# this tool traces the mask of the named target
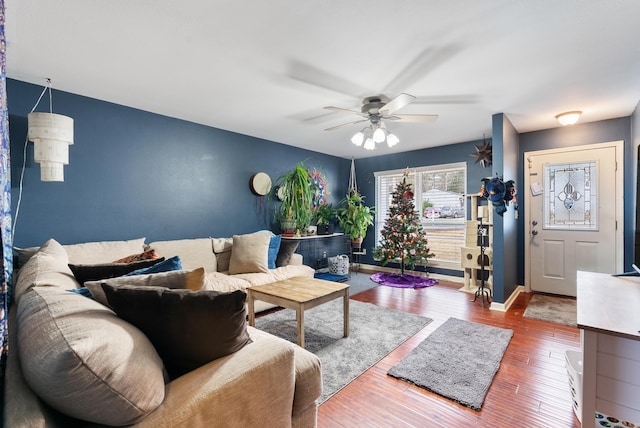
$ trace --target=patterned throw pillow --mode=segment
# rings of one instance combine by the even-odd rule
[[[137,254],[133,254],[119,259],[112,262],[113,263],[131,263],[146,260],[153,260],[158,259],[161,257],[156,253],[155,249],[151,249]]]

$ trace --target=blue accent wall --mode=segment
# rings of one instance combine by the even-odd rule
[[[64,244],[97,240],[114,240],[146,237],[148,242],[156,240],[212,236],[221,237],[263,229],[278,230],[273,221],[274,200],[254,196],[249,189],[248,180],[253,173],[264,170],[274,179],[303,159],[308,166],[322,169],[329,183],[330,202],[337,204],[346,192],[349,176],[350,160],[327,155],[64,92],[53,90],[53,112],[71,116],[75,122],[75,144],[70,147],[70,165],[65,166],[65,182],[48,183],[39,181],[39,165],[33,162],[33,143],[28,143],[22,201],[15,232],[15,246],[37,246],[52,236]],[[517,134],[504,115],[499,115],[501,124],[491,123],[504,141],[494,141],[494,168],[482,168],[471,155],[482,140],[356,160],[357,183],[369,206],[375,204],[375,185],[374,172],[457,162],[467,162],[467,192],[479,192],[481,178],[500,172],[507,180],[516,177],[517,193],[523,196],[523,152],[619,140],[625,141],[624,227],[625,270],[633,263],[633,247],[635,228],[636,148],[631,139],[632,117],[627,117],[546,130]],[[11,147],[12,212],[15,216],[28,115],[43,87],[7,78]],[[517,258],[494,259],[494,263],[509,266],[504,273],[502,291],[496,290],[496,302],[504,302],[517,284],[524,284],[524,224],[514,219],[516,233],[511,233],[512,225],[503,225],[504,254],[517,254]],[[366,248],[373,248],[374,234],[369,232],[364,243]],[[460,271],[439,271],[430,267],[430,271],[462,275]],[[524,213],[524,198],[519,196],[520,213]],[[361,262],[374,265],[369,253]],[[46,111],[48,103],[44,100],[38,111]],[[513,245],[515,239],[517,251],[505,251]],[[513,207],[504,215],[513,217]],[[633,122],[638,123],[636,110]]]
[[[524,189],[524,152],[593,144],[623,140],[624,146],[624,271],[630,271],[634,258],[635,213],[636,171],[636,162],[634,157],[637,152],[632,142],[631,133],[631,117],[620,118],[525,133],[520,134],[520,144],[518,158],[518,173],[517,186],[519,195],[523,195],[529,189]],[[524,284],[524,245],[520,244],[518,254],[518,280],[520,284]],[[520,243],[525,243],[524,230],[524,225],[521,221],[518,225],[518,239]],[[524,197],[519,197],[521,214],[527,209],[524,203]]]
[[[53,112],[73,117],[75,128],[75,144],[70,147],[70,164],[64,167],[65,182],[41,182],[39,167],[33,160],[33,143],[28,143],[21,206],[16,226],[14,246],[38,246],[51,236],[64,244],[90,241],[131,239],[144,236],[148,241],[212,236],[223,237],[265,229],[279,230],[273,222],[274,201],[266,197],[260,198],[252,194],[249,187],[249,179],[254,172],[265,171],[273,180],[300,161],[306,160],[305,164],[322,170],[326,175],[331,193],[330,201],[337,202],[345,192],[348,182],[350,164],[348,160],[147,112],[77,95],[53,90]],[[15,215],[27,127],[27,116],[43,88],[8,78],[7,87],[9,108],[12,163],[12,211]],[[48,100],[44,99],[37,111],[48,111]]]

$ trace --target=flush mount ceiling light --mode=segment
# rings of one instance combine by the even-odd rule
[[[582,113],[582,111],[568,111],[570,112],[565,112],[557,115],[555,116],[559,123],[564,126],[576,124],[579,119]]]
[[[39,112],[32,112],[28,114],[28,140],[34,142],[34,161],[40,164],[41,181],[58,182],[64,181],[64,171],[63,166],[69,164],[69,151],[68,147],[74,143],[73,119],[67,116],[52,113],[52,104],[51,83],[50,79],[47,79],[47,85],[41,96],[42,96],[48,88],[50,103],[49,113]]]

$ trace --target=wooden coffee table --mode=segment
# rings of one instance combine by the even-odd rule
[[[254,286],[247,289],[248,297],[249,326],[255,326],[255,317],[254,300],[261,300],[279,306],[296,311],[298,345],[304,348],[304,311],[343,296],[343,309],[344,337],[348,337],[349,333],[349,285],[345,284],[305,277],[295,277],[290,279],[258,286]]]

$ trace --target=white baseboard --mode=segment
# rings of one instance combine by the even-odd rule
[[[505,313],[510,307],[516,299],[521,292],[524,292],[524,286],[517,286],[513,293],[509,297],[504,303],[500,303],[492,302],[490,308],[492,310],[500,311]]]

